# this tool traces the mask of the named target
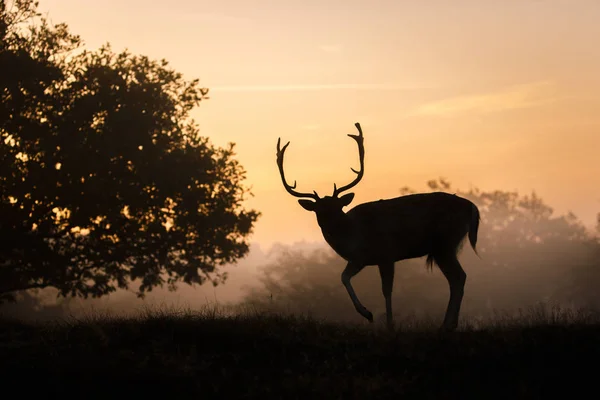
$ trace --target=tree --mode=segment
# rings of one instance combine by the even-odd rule
[[[219,149],[200,135],[198,126],[189,112],[206,98],[208,90],[200,87],[198,80],[187,81],[164,61],[157,61],[125,52],[114,54],[108,44],[96,51],[83,50],[80,37],[70,34],[65,24],[52,25],[37,13],[37,3],[31,0],[0,1],[0,170],[0,297],[12,299],[16,291],[37,288],[55,287],[62,296],[99,297],[140,279],[139,295],[165,283],[175,290],[176,283],[201,284],[208,280],[216,285],[226,280],[226,273],[219,267],[237,260],[248,253],[247,239],[260,213],[242,207],[250,189],[244,185],[245,171],[235,158],[234,145]]]

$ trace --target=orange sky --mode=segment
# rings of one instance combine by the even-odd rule
[[[364,180],[355,188],[355,205],[368,200],[397,196],[404,185],[425,191],[425,182],[443,175],[461,190],[476,186],[484,190],[517,190],[524,194],[534,190],[559,213],[571,210],[590,226],[600,208],[600,45],[600,2],[594,0],[414,1],[307,0],[303,1],[232,0],[159,2],[132,0],[122,1],[41,0],[40,7],[55,23],[65,22],[93,49],[109,41],[117,52],[125,48],[155,58],[164,58],[190,79],[198,77],[210,90],[210,98],[194,112],[204,134],[221,146],[230,141],[237,142],[238,157],[246,169],[255,195],[247,204],[263,212],[252,239],[268,246],[275,241],[285,242],[322,240],[314,215],[304,211],[282,187],[275,162],[276,138],[292,142],[286,154],[286,172],[290,181],[298,180],[298,190],[330,194],[334,183],[345,184],[355,177],[349,167],[357,167],[356,143],[345,135],[355,132],[353,124],[360,121],[365,135],[366,163]]]

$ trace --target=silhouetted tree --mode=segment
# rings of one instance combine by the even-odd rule
[[[453,193],[469,199],[479,206],[482,218],[477,246],[481,260],[471,251],[462,251],[460,259],[468,275],[463,308],[467,314],[476,315],[486,314],[492,309],[514,309],[531,306],[539,302],[554,302],[571,305],[600,307],[600,299],[597,288],[600,283],[600,242],[590,234],[573,214],[555,216],[552,209],[534,193],[523,196],[515,192],[470,190],[464,191],[453,189],[448,181],[441,179],[428,182],[430,190]],[[327,248],[308,252],[282,246],[274,250],[277,255],[276,260],[263,267],[262,287],[249,293],[247,300],[258,305],[281,311],[308,312],[316,316],[354,321],[360,320],[339,278],[346,262]],[[424,259],[411,259],[397,263],[394,296],[396,314],[439,314],[447,301],[448,289],[442,274],[436,269],[431,273],[427,272]],[[366,308],[383,312],[384,303],[379,276],[375,267],[367,268],[355,278],[355,288]],[[414,192],[411,188],[402,188],[401,193],[406,194]]]
[[[37,3],[30,0],[0,1],[0,208],[0,297],[10,299],[16,291],[34,288],[56,287],[63,296],[97,297],[127,286],[133,280],[140,279],[139,295],[166,282],[172,289],[179,280],[189,284],[202,284],[207,278],[216,285],[227,277],[218,267],[235,261],[248,252],[247,237],[260,213],[241,207],[249,190],[243,185],[245,171],[234,158],[234,145],[219,149],[200,135],[197,124],[188,115],[205,97],[209,90],[199,87],[199,80],[187,81],[164,61],[155,61],[125,52],[115,55],[108,44],[97,51],[82,50],[80,37],[70,34],[65,24],[52,25],[37,13]]]

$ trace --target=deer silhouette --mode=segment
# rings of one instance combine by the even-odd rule
[[[298,202],[305,209],[316,213],[317,220],[325,240],[336,253],[348,262],[340,277],[347,291],[357,312],[373,323],[373,314],[359,301],[350,280],[366,266],[377,265],[381,276],[383,295],[385,299],[387,324],[388,328],[393,328],[392,305],[392,296],[395,262],[407,259],[427,256],[426,265],[431,269],[434,263],[439,267],[448,282],[450,290],[449,300],[441,330],[453,331],[457,328],[467,275],[458,260],[457,255],[467,235],[475,254],[480,215],[477,206],[467,199],[451,194],[440,192],[413,194],[360,204],[345,213],[343,209],[353,201],[354,193],[340,194],[356,186],[364,176],[364,138],[360,123],[354,123],[359,135],[347,135],[357,142],[360,162],[360,170],[350,169],[358,175],[351,183],[338,188],[335,183],[332,196],[321,197],[316,193],[302,193],[296,191],[296,182],[290,186],[286,180],[283,167],[285,151],[291,142],[280,148],[280,137],[277,143],[277,163],[284,188],[292,196],[301,198]]]

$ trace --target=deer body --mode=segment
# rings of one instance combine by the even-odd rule
[[[376,265],[429,255],[434,253],[436,246],[441,247],[445,243],[452,243],[457,247],[469,231],[474,204],[460,197],[442,192],[435,192],[426,194],[415,194],[361,204],[331,220],[317,212],[317,218],[325,240],[336,253],[346,260],[369,265]],[[453,227],[462,223],[463,230],[458,230]]]
[[[373,323],[373,315],[360,302],[351,284],[351,278],[368,265],[378,265],[382,281],[382,289],[386,304],[387,325],[392,328],[392,311],[391,296],[393,285],[395,261],[426,256],[428,267],[436,263],[450,284],[450,297],[442,329],[452,330],[456,328],[466,280],[466,275],[457,258],[457,253],[466,236],[475,251],[480,216],[477,207],[469,200],[443,192],[407,195],[395,198],[363,203],[344,213],[343,208],[351,203],[354,197],[352,192],[339,197],[340,193],[356,185],[362,178],[364,171],[364,149],[361,125],[355,123],[360,135],[348,135],[357,141],[359,147],[360,171],[355,171],[357,178],[351,183],[338,189],[335,184],[333,196],[319,197],[317,193],[299,193],[294,190],[296,186],[287,184],[283,170],[283,157],[289,142],[281,150],[279,140],[277,146],[277,162],[285,189],[295,197],[307,197],[313,200],[303,199],[297,201],[306,210],[315,212],[325,240],[334,251],[348,262],[341,278],[356,309],[363,316]]]

